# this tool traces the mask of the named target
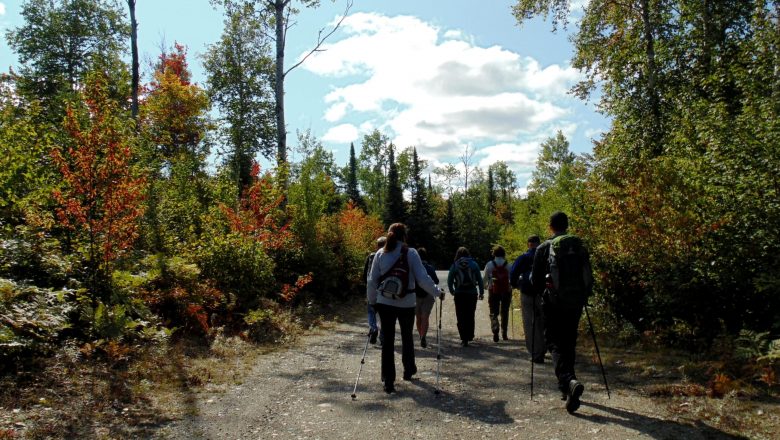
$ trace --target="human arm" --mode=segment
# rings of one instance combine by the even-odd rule
[[[548,241],[538,247],[534,255],[533,263],[531,271],[531,277],[532,293],[535,295],[541,295],[544,291],[546,285],[547,265],[547,260],[549,253],[550,242]]]
[[[380,252],[377,252],[374,257],[370,268],[368,272],[369,274],[366,281],[367,285],[366,289],[367,295],[367,299],[368,303],[372,305],[377,303],[377,282],[381,275],[379,266]]]
[[[484,269],[484,276],[485,288],[489,291],[491,290],[492,286],[492,274],[494,270],[494,265],[492,260],[486,264],[486,265]]]
[[[455,289],[454,285],[455,277],[455,265],[452,265],[449,271],[447,281],[448,288],[450,293],[454,295]]]
[[[479,299],[483,299],[484,295],[484,281],[480,270],[476,263],[475,261],[472,269],[474,273],[478,288],[479,288]]]

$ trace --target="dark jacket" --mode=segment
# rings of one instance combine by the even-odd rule
[[[516,259],[513,264],[510,271],[510,281],[513,287],[518,288],[525,294],[532,294],[532,288],[530,279],[534,261],[534,257],[537,248],[530,248]]]
[[[427,273],[432,280],[438,285],[440,281],[437,275],[434,267],[426,261],[421,261]],[[415,286],[415,291],[418,297],[423,297],[429,293],[424,291],[420,286]]]
[[[550,273],[549,262],[550,247],[553,240],[560,235],[564,235],[566,233],[560,233],[555,235],[538,246],[535,254],[533,266],[531,274],[531,291],[536,295],[543,295],[546,287],[546,276]],[[587,267],[590,267],[589,256],[587,253],[587,249],[585,249],[586,254],[585,255]],[[586,295],[590,295],[592,287],[592,282]]]

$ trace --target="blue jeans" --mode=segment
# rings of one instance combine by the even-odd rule
[[[368,321],[369,327],[372,332],[377,330],[378,329],[376,316],[377,312],[371,304],[367,304],[367,309]]]

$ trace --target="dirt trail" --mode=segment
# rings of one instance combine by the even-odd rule
[[[389,396],[383,392],[380,380],[380,349],[369,346],[355,401],[350,398],[365,343],[366,326],[364,315],[325,332],[309,335],[289,350],[263,355],[241,385],[219,394],[200,394],[194,397],[193,414],[160,430],[160,438],[192,439],[358,439],[376,435],[394,439],[424,438],[491,439],[515,438],[552,439],[706,439],[735,438],[708,426],[683,424],[667,416],[665,409],[621,383],[610,383],[612,398],[608,400],[598,367],[580,355],[577,366],[578,376],[586,387],[582,408],[574,415],[567,414],[557,390],[551,363],[535,366],[535,399],[530,400],[530,362],[520,333],[516,329],[514,340],[492,343],[486,300],[478,303],[476,340],[470,347],[460,347],[457,334],[452,298],[448,295],[443,304],[441,382],[442,394],[434,394],[436,367],[436,319],[432,314],[428,349],[421,349],[415,335],[418,380],[396,382],[397,393]],[[400,380],[400,343],[396,341],[396,363]],[[515,326],[521,328],[517,312]]]

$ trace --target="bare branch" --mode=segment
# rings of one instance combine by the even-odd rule
[[[353,0],[348,0],[347,5],[341,18],[335,26],[323,38],[322,34],[325,30],[325,28],[320,29],[318,35],[318,39],[317,43],[314,48],[310,51],[297,63],[289,68],[284,72],[283,76],[285,76],[291,71],[302,64],[310,56],[315,53],[324,51],[324,49],[320,49],[321,45],[338,29],[346,17],[353,4]]]

